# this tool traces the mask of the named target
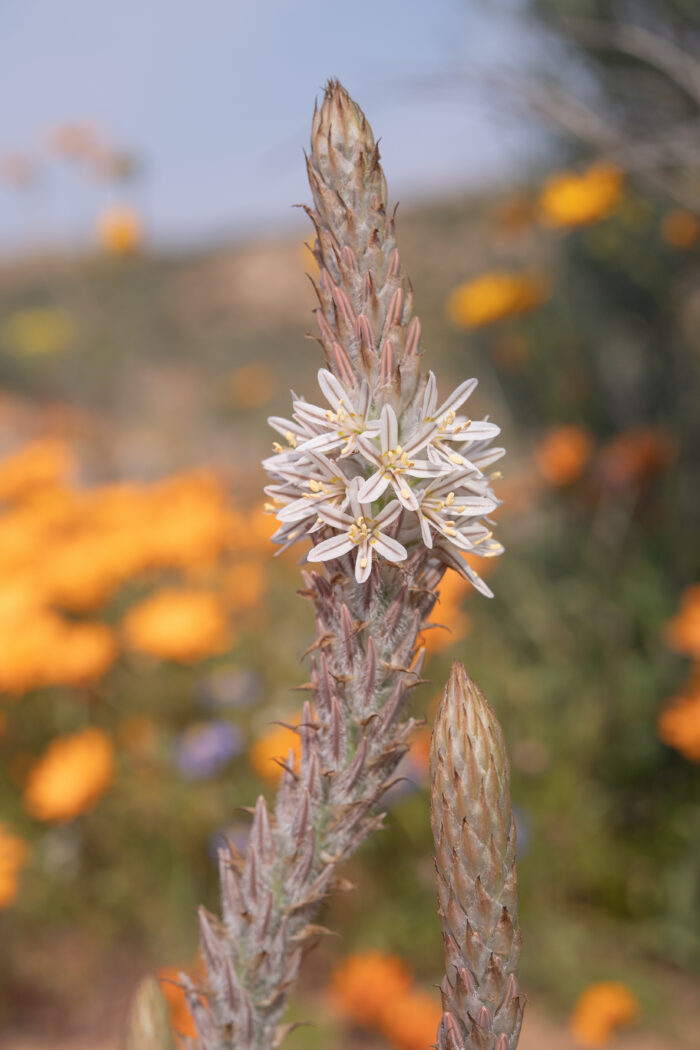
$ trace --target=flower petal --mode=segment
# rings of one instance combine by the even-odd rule
[[[353,542],[348,538],[347,533],[344,533],[323,541],[311,549],[307,555],[307,560],[311,562],[320,562],[335,559],[349,552],[354,546]]]
[[[357,496],[359,503],[364,504],[370,503],[379,498],[384,492],[389,484],[389,476],[381,469],[376,472],[360,486]]]

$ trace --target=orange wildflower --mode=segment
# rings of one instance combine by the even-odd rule
[[[73,734],[56,738],[30,770],[24,793],[24,805],[31,816],[39,820],[54,823],[67,821],[92,808],[112,782],[114,771],[114,750],[112,742],[105,732],[97,728],[88,728]]]
[[[181,474],[160,483],[154,487],[149,499],[151,524],[151,562],[154,566],[187,569],[194,565],[211,564],[218,558],[230,540],[231,517],[226,506],[224,489],[216,477],[206,470],[187,474]]]
[[[640,1007],[638,1000],[627,986],[621,983],[612,981],[595,983],[587,988],[579,998],[570,1017],[569,1026],[574,1037],[579,1044],[585,1047],[598,1047],[606,1044],[618,1028],[632,1025],[639,1015]]]
[[[91,685],[100,680],[114,662],[118,653],[116,639],[111,629],[103,623],[66,623],[62,627],[61,634],[52,653],[47,656],[47,684],[58,684],[80,686]]]
[[[421,641],[429,654],[447,649],[454,643],[463,639],[468,634],[471,624],[471,620],[461,607],[463,601],[471,591],[471,585],[457,573],[448,569],[439,585],[439,599],[431,615],[436,626],[424,631],[421,636]]]
[[[558,227],[575,227],[593,224],[609,215],[620,200],[624,178],[623,171],[608,162],[591,165],[584,173],[564,172],[550,177],[546,182],[540,195],[539,204],[542,217],[547,224]]]
[[[687,587],[682,595],[679,613],[667,624],[666,641],[671,650],[700,661],[700,583]]]
[[[44,438],[31,443],[4,457],[0,463],[0,501],[12,502],[21,500],[39,489],[52,487],[63,482],[74,466],[73,456],[67,444],[56,438]]]
[[[592,441],[590,435],[581,427],[571,425],[551,428],[545,435],[534,454],[535,461],[541,475],[552,486],[566,486],[580,477],[590,457],[592,450]]]
[[[659,428],[645,427],[639,426],[617,435],[604,445],[599,454],[597,466],[602,482],[612,488],[623,487],[630,484],[643,482],[666,467],[673,461],[676,450],[673,442],[669,435]]]
[[[277,387],[277,376],[275,372],[270,366],[263,364],[250,364],[237,369],[230,375],[230,389],[233,402],[237,407],[247,409],[260,407],[268,402],[274,394]]]
[[[20,870],[26,862],[28,854],[28,847],[25,841],[17,835],[13,834],[9,826],[0,822],[0,909],[8,907],[14,900],[18,891]]]
[[[380,1024],[383,1013],[394,999],[405,996],[409,991],[412,980],[410,972],[399,957],[376,951],[369,951],[348,956],[333,970],[329,992],[332,1004],[345,1017],[361,1025],[372,1027]],[[421,1049],[430,1044],[430,1039]]]
[[[412,989],[404,993],[386,1000],[386,1004],[381,1013],[379,1027],[382,1033],[390,1044],[398,1050],[424,1050],[435,1043],[438,1026],[442,1016],[442,1009],[439,997],[416,989]]]
[[[669,705],[658,717],[657,728],[659,737],[664,743],[678,751],[691,761],[700,762],[700,681],[696,678],[695,682],[691,681],[687,691],[672,700]]]
[[[149,596],[129,610],[123,621],[123,630],[126,643],[129,648],[157,658],[177,661],[181,663],[193,663],[225,650],[230,643],[228,622],[225,608],[216,594],[206,591],[187,588],[165,588]]]
[[[254,609],[260,606],[266,589],[266,574],[263,566],[260,562],[246,560],[232,566],[226,576],[226,596],[232,608],[237,611]]]
[[[51,599],[57,606],[77,612],[87,612],[103,604],[122,581],[120,561],[107,537],[80,531],[74,535],[56,539],[46,559],[43,577],[43,585]]]
[[[282,768],[279,762],[286,762],[291,750],[294,755],[295,768],[298,767],[301,754],[301,742],[299,736],[294,730],[282,725],[276,725],[271,727],[259,737],[252,745],[248,754],[250,765],[261,778],[273,784],[278,782],[282,774]],[[298,724],[301,716],[298,714],[291,720],[293,724]]]
[[[112,255],[122,256],[134,254],[141,248],[143,240],[143,227],[141,219],[134,209],[125,205],[117,205],[103,211],[97,221],[97,234],[98,242],[105,252]]]
[[[171,1028],[185,1037],[196,1038],[197,1032],[186,1001],[184,990],[180,983],[180,974],[182,970],[175,967],[165,967],[157,970],[157,976],[160,982],[162,991],[168,1003],[170,1010]]]
[[[666,214],[661,221],[660,231],[662,237],[670,247],[682,250],[686,250],[694,246],[700,237],[700,223],[698,219],[693,213],[683,209],[674,209]]]
[[[542,278],[531,274],[520,274],[494,270],[459,286],[451,294],[447,303],[447,312],[452,323],[461,328],[472,328],[485,326],[504,319],[528,313],[547,299],[549,294],[548,288]]]

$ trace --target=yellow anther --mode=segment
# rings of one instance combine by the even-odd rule
[[[490,475],[490,479],[495,481],[501,479],[503,475],[501,471],[495,471]]]
[[[285,436],[289,446],[292,448],[296,448],[297,444],[297,440],[295,435],[291,431],[287,431]]]
[[[405,487],[400,490],[401,491],[401,495],[405,498],[409,498],[411,494],[409,489]]]
[[[308,487],[310,488],[312,492],[316,493],[321,491],[321,486],[318,481],[314,479],[310,479],[308,483]]]
[[[360,565],[363,569],[367,567],[368,562],[366,557],[364,557],[360,559]]]
[[[445,502],[447,506],[451,506],[454,503],[455,495],[454,491],[450,491],[447,495]]]
[[[452,462],[456,464],[461,464],[462,462],[462,458],[459,454],[453,453],[449,458],[451,462]]]
[[[444,530],[447,535],[450,536],[455,536],[458,534],[457,533],[456,529],[452,527],[446,526]]]
[[[274,451],[279,454],[283,452],[283,449],[281,445],[277,442],[273,442],[272,446]]]

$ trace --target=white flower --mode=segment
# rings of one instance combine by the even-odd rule
[[[339,448],[341,457],[349,455],[357,450],[357,438],[367,432],[377,431],[379,422],[367,420],[371,402],[370,384],[363,380],[356,400],[331,372],[321,368],[318,373],[318,381],[322,392],[331,406],[330,410],[299,400],[294,401],[294,414],[299,423],[316,432],[299,444],[300,451],[328,452]]]
[[[349,499],[351,514],[326,506],[319,509],[319,519],[338,530],[337,534],[323,541],[312,548],[307,557],[310,562],[318,562],[336,559],[357,548],[355,575],[358,583],[366,582],[371,572],[373,552],[392,562],[400,562],[407,558],[407,549],[395,539],[385,534],[382,530],[392,524],[401,512],[401,505],[395,501],[390,502],[375,518],[364,514],[358,499],[360,478],[354,478],[349,489]]]
[[[484,481],[478,479],[473,472],[464,470],[452,473],[429,484],[422,492],[417,512],[423,541],[428,548],[433,548],[432,531],[439,533],[454,546],[461,550],[474,550],[474,540],[489,531],[482,526],[475,527],[474,522],[497,508],[499,504]],[[460,493],[461,488],[468,491],[464,494]]]
[[[421,416],[421,426],[426,430],[431,430],[431,440],[427,452],[429,459],[437,463],[446,462],[454,466],[471,467],[472,463],[463,454],[464,449],[475,443],[490,440],[500,433],[500,428],[487,420],[473,420],[466,416],[457,416],[457,411],[468,398],[477,386],[477,379],[467,380],[460,384],[444,402],[437,409],[437,384],[434,374],[430,371],[424,394]],[[459,451],[450,446],[453,441],[462,444],[462,450]]]
[[[393,408],[385,403],[381,413],[379,435],[381,453],[366,436],[358,438],[358,445],[365,458],[378,468],[361,486],[358,493],[358,501],[363,504],[372,503],[384,493],[390,484],[400,504],[410,510],[417,511],[420,502],[409,482],[409,478],[430,478],[446,473],[450,465],[431,463],[426,460],[412,460],[411,456],[428,445],[432,432],[424,427],[403,445],[398,442],[398,421]]]

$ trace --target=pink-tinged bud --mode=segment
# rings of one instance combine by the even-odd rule
[[[349,299],[345,291],[337,286],[333,286],[332,296],[338,312],[348,329],[353,330],[356,318]]]
[[[411,321],[407,329],[403,352],[404,359],[410,358],[418,355],[421,337],[421,322],[416,315]]]
[[[394,291],[387,313],[385,328],[388,330],[393,326],[401,323],[403,309],[404,297],[403,289],[399,287]]]
[[[380,366],[380,384],[387,387],[392,381],[396,368],[396,356],[393,342],[390,339],[385,341],[382,348]]]
[[[343,384],[349,388],[353,388],[356,384],[356,375],[350,363],[348,356],[340,343],[336,341],[332,342],[331,358],[332,367],[334,372]]]
[[[386,279],[389,281],[398,279],[400,272],[400,259],[398,249],[394,248],[389,257],[386,274]]]

